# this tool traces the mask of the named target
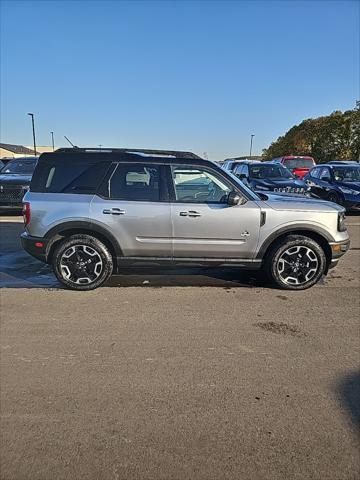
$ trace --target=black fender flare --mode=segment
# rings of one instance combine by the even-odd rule
[[[49,256],[52,246],[59,240],[67,235],[67,233],[87,233],[97,237],[101,240],[105,238],[105,242],[110,246],[115,258],[123,256],[122,248],[118,241],[108,228],[91,221],[83,220],[77,220],[75,221],[67,221],[59,224],[53,227],[45,234],[44,239],[48,240],[47,247],[47,257]]]
[[[306,232],[315,234],[321,237],[328,242],[335,242],[334,238],[323,228],[307,224],[297,224],[295,225],[289,225],[281,228],[269,235],[261,245],[255,258],[258,259],[263,259],[265,253],[271,244],[278,238],[284,235],[289,234],[302,232],[305,234]]]

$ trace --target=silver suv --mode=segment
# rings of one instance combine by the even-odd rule
[[[187,152],[123,149],[99,150],[74,148],[41,155],[35,170],[29,191],[24,198],[25,232],[21,236],[24,249],[35,257],[52,265],[58,280],[68,287],[77,290],[90,290],[98,287],[125,265],[148,264],[176,264],[224,266],[234,266],[246,269],[264,269],[275,284],[284,289],[301,290],[314,285],[338,260],[349,248],[349,238],[344,222],[344,208],[329,202],[304,198],[255,194],[233,175],[215,164]]]

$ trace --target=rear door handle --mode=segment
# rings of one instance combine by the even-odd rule
[[[192,211],[183,211],[178,214],[181,216],[196,217],[200,217],[201,215],[201,213],[196,211],[190,210]]]
[[[123,210],[119,208],[113,208],[109,209],[105,209],[103,210],[103,214],[120,215],[124,215],[126,213],[125,210]]]

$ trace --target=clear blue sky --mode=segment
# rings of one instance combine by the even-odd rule
[[[353,108],[359,95],[359,3],[355,1],[150,1],[15,1],[1,1],[1,142],[32,144],[31,124],[27,112],[35,112],[38,144],[50,145],[50,130],[55,132],[57,145],[65,144],[63,134],[80,146],[113,146],[188,149],[201,154],[206,151],[212,159],[248,154],[250,133],[254,133],[254,153],[258,153],[292,126],[307,118]]]

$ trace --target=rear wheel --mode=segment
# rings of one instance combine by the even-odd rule
[[[309,237],[297,235],[292,235],[287,237],[272,248],[268,254],[266,265],[267,272],[272,281],[278,286],[284,289],[293,290],[302,290],[310,287],[317,283],[324,273],[326,265],[326,258],[323,250],[317,242]]]
[[[96,238],[88,235],[74,235],[61,242],[55,250],[52,260],[53,269],[58,280],[68,288],[76,290],[90,290],[100,287],[110,276],[113,269],[113,261],[110,253],[104,244]]]

